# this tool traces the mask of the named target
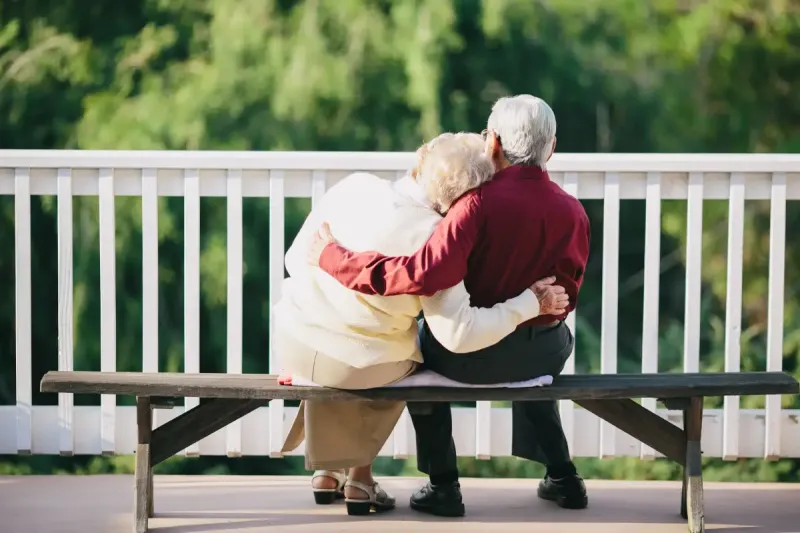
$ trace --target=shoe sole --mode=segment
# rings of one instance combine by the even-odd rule
[[[462,503],[459,507],[444,508],[440,508],[421,505],[411,502],[410,505],[411,509],[420,512],[442,517],[463,517],[465,514],[465,507]]]
[[[313,493],[316,505],[328,505],[333,503],[337,500],[345,498],[343,492],[332,490],[314,490]]]
[[[540,492],[542,491],[537,491],[537,496],[541,499],[554,502],[561,507],[565,509],[578,510],[586,508],[588,505],[588,497],[584,498],[581,504],[573,505],[565,499],[558,496],[552,496],[546,493]]]
[[[369,515],[373,510],[377,513],[381,513],[393,510],[396,506],[393,504],[384,504],[377,502],[373,502],[366,500],[349,500],[345,499],[345,503],[348,515],[353,516],[362,516]]]

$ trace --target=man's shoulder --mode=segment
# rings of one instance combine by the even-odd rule
[[[456,200],[447,214],[447,218],[452,218],[453,216],[462,217],[475,213],[482,208],[484,201],[484,196],[485,192],[484,188],[486,184],[484,184],[477,188],[469,190]]]

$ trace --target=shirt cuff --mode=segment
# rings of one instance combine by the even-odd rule
[[[325,246],[319,258],[319,267],[331,276],[336,277],[339,268],[342,264],[347,250],[336,243],[332,242]]]
[[[539,316],[540,310],[540,305],[538,299],[532,290],[526,288],[520,295],[515,298],[515,306],[523,317],[523,322]]]

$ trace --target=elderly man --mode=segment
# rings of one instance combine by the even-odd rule
[[[555,148],[556,119],[550,107],[542,100],[529,94],[499,99],[493,107],[484,136],[487,153],[496,164],[497,172],[492,180],[458,200],[424,246],[411,256],[388,257],[378,253],[353,253],[330,239],[314,244],[319,256],[309,257],[346,287],[367,294],[393,295],[406,294],[429,295],[464,281],[474,306],[491,306],[516,294],[537,279],[553,273],[570,296],[570,307],[558,317],[540,317],[526,322],[494,346],[468,354],[455,355],[435,339],[427,326],[420,334],[425,365],[450,378],[469,383],[494,383],[559,374],[572,350],[574,338],[563,320],[577,303],[589,253],[590,225],[582,204],[551,181],[545,167]],[[555,401],[513,402],[513,455],[543,463],[548,471],[538,488],[538,495],[565,508],[583,508],[589,503],[584,484],[572,463]],[[411,508],[441,516],[459,516],[464,514],[452,437],[450,406],[437,403],[427,413],[410,410],[417,434],[418,468],[430,476],[430,482],[411,497]]]
[[[411,173],[394,184],[370,174],[358,173],[349,176],[330,189],[309,215],[285,257],[289,278],[285,279],[281,300],[276,307],[276,346],[284,366],[284,377],[342,389],[361,389],[385,386],[410,375],[421,361],[417,317],[421,311],[427,316],[428,329],[441,345],[454,352],[469,352],[495,344],[525,321],[542,314],[560,315],[567,308],[568,298],[563,287],[552,285],[555,277],[529,285],[492,306],[471,307],[469,295],[461,282],[427,296],[364,296],[343,287],[324,272],[307,264],[306,256],[312,235],[324,220],[328,220],[343,242],[354,249],[377,250],[390,254],[411,253],[423,245],[457,198],[491,178],[495,167],[485,155],[483,141],[477,134],[443,134],[420,149],[417,166]],[[368,514],[371,509],[384,510],[394,508],[394,500],[372,479],[371,464],[390,434],[404,407],[404,402],[304,401],[282,451],[294,450],[305,437],[307,468],[318,469],[311,481],[317,503],[328,503],[344,495],[348,514]]]

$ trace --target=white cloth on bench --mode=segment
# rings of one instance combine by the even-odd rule
[[[393,384],[387,386],[387,388],[410,387],[439,387],[462,388],[527,388],[552,385],[553,377],[549,375],[541,376],[537,378],[523,381],[483,385],[468,384],[455,381],[430,370],[422,370],[403,379]],[[311,381],[298,377],[292,376],[292,386],[319,386]]]

